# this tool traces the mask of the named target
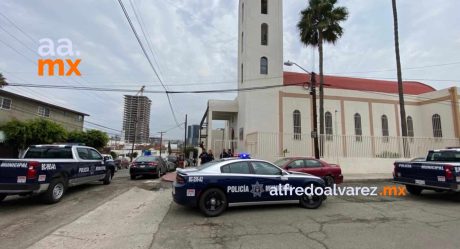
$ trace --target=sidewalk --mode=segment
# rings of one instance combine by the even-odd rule
[[[169,209],[171,201],[171,191],[149,191],[138,188],[133,188],[123,194],[107,202],[71,223],[60,228],[28,248],[35,249],[72,249],[83,248],[87,249],[132,248],[149,248],[154,235],[157,231],[160,224]]]
[[[165,181],[170,182],[174,182],[176,178],[176,172],[169,172],[162,176],[162,180]]]

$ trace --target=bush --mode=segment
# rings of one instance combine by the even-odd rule
[[[376,157],[379,158],[400,158],[400,154],[395,152],[385,151],[380,154],[377,154]]]

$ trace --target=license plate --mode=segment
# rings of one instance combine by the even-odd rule
[[[425,181],[423,180],[415,180],[415,183],[421,185],[425,185]]]
[[[145,168],[145,165],[141,165],[140,168]]]
[[[17,183],[26,183],[26,176],[18,176],[17,179]]]
[[[439,176],[437,177],[438,181],[443,182],[445,182],[446,181],[445,176]]]

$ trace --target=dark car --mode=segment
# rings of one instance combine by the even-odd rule
[[[136,179],[136,177],[140,175],[143,176],[154,176],[158,178],[159,178],[168,171],[166,163],[161,157],[157,156],[140,156],[133,161],[130,166],[130,176],[132,180]]]
[[[330,186],[334,184],[339,184],[343,182],[343,177],[340,166],[336,164],[331,164],[324,161],[313,158],[307,157],[288,157],[277,160],[274,164],[288,171],[307,173],[313,175],[323,178],[326,184],[326,186]]]
[[[277,188],[303,188],[311,186],[313,188],[324,188],[324,181],[318,177],[298,172],[288,172],[266,161],[251,159],[244,159],[227,158],[212,161],[195,168],[177,169],[176,180],[173,185],[173,198],[176,203],[186,206],[198,206],[203,213],[207,216],[217,216],[224,212],[226,208],[231,206],[296,203],[305,208],[312,209],[318,208],[322,203],[325,198],[324,195],[314,193],[312,194],[273,194],[272,192]]]
[[[167,155],[167,161],[175,164],[177,168],[179,165],[179,161],[177,156],[173,155],[169,155],[168,157]]]

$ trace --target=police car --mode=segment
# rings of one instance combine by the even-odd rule
[[[0,159],[0,202],[8,195],[30,195],[41,194],[43,199],[47,203],[55,203],[60,201],[69,187],[96,181],[102,181],[105,185],[110,184],[115,170],[114,165],[107,163],[103,157],[96,149],[86,146],[66,144],[64,145],[51,145],[36,145],[29,147],[22,159]]]
[[[304,173],[292,172],[288,172],[266,161],[254,159],[231,158],[217,160],[207,163],[195,168],[183,169],[177,169],[177,173],[172,192],[173,198],[176,203],[186,206],[197,207],[207,216],[213,217],[221,214],[230,206],[293,203],[300,203],[301,207],[312,209],[318,208],[322,203],[325,198],[323,195],[307,194],[300,194],[292,193],[292,189],[300,187],[302,189],[307,187],[324,188],[324,182],[321,178]]]

